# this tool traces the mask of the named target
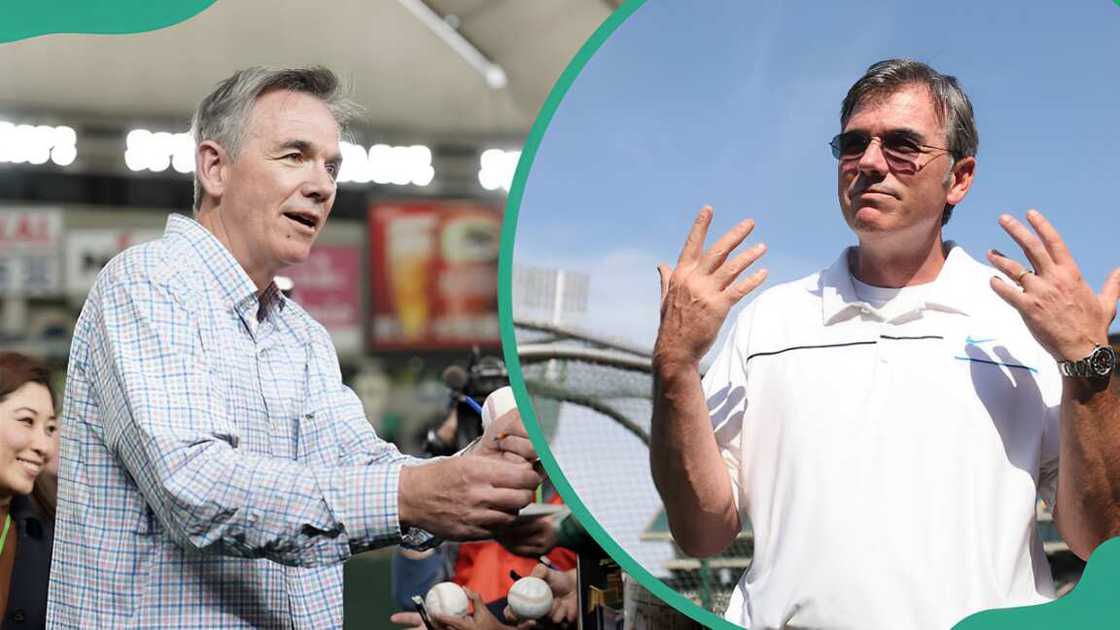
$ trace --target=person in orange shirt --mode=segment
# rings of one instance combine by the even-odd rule
[[[452,581],[479,594],[484,602],[495,605],[499,613],[505,605],[505,596],[515,581],[510,571],[522,576],[530,575],[541,556],[547,557],[556,570],[565,571],[576,567],[576,552],[556,545],[559,532],[559,521],[553,516],[544,515],[528,518],[506,531],[496,540],[470,542],[459,544]],[[563,500],[553,490],[546,503],[554,505],[563,505]]]

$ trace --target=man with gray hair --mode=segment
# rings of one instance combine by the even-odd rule
[[[280,70],[250,68],[225,79],[199,106],[193,125],[197,144],[195,219],[172,214],[163,239],[127,250],[105,266],[90,293],[74,332],[63,413],[69,426],[62,440],[58,515],[48,608],[48,626],[63,628],[313,628],[342,627],[342,563],[356,552],[393,544],[424,548],[442,537],[460,540],[486,538],[512,523],[541,480],[530,463],[536,456],[516,413],[503,415],[469,454],[422,463],[404,456],[374,433],[357,398],[341,381],[337,357],[325,329],[279,292],[273,280],[280,268],[305,261],[335,202],[342,127],[356,108],[340,94],[335,74],[323,68]]]
[[[1111,273],[1099,295],[1089,289],[1055,228],[1035,209],[1026,213],[1031,229],[1008,214],[998,222],[1023,250],[1029,266],[991,249],[986,267],[941,235],[944,226],[973,183],[978,139],[971,104],[956,80],[916,61],[893,59],[873,64],[842,102],[841,131],[830,143],[838,162],[837,191],[843,217],[859,241],[825,271],[766,290],[744,309],[702,381],[698,363],[712,345],[732,305],[763,283],[765,270],[736,279],[766,251],[762,243],[730,256],[755,225],[746,219],[704,251],[711,208],[701,210],[673,270],[661,264],[661,322],[654,354],[655,394],[650,464],[677,543],[689,554],[706,557],[726,548],[749,522],[754,536],[754,559],[733,594],[725,617],[750,628],[943,629],[982,609],[1042,603],[1054,598],[1052,578],[1035,523],[1038,498],[1053,508],[1057,529],[1080,558],[1120,530],[1116,494],[1120,489],[1120,401],[1109,380],[1117,362],[1106,337],[1120,294],[1120,268]]]

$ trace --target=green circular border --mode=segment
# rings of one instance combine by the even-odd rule
[[[42,0],[38,2],[16,1],[3,3],[3,16],[0,20],[0,44],[43,35],[60,33],[83,34],[128,34],[157,30],[192,18],[213,4],[216,0]]]
[[[511,286],[513,249],[519,210],[529,172],[544,135],[563,98],[590,59],[625,20],[644,4],[647,0],[627,0],[603,22],[579,50],[560,76],[548,96],[526,139],[508,196],[501,236],[498,281],[500,330],[504,356],[518,407],[522,412],[526,427],[552,482],[580,522],[602,548],[630,575],[653,594],[690,618],[709,627],[724,630],[741,630],[740,626],[727,621],[697,605],[663,583],[635,560],[598,524],[563,474],[547,445],[547,441],[540,428],[522,374],[512,318]]]
[[[567,92],[590,59],[619,26],[644,4],[647,0],[626,0],[588,39],[565,69],[550,92],[526,139],[508,196],[501,236],[498,280],[500,332],[504,356],[518,408],[522,410],[526,428],[551,480],[581,523],[604,550],[647,590],[690,618],[709,627],[724,630],[741,630],[740,626],[727,621],[686,598],[654,576],[615,542],[593,517],[563,474],[551,452],[537,420],[521,369],[512,314],[512,278],[513,252],[519,211],[529,173],[547,128]],[[1058,628],[1102,629],[1120,627],[1120,606],[1113,585],[1120,584],[1120,538],[1114,538],[1098,547],[1092,555],[1081,579],[1073,591],[1061,599],[1041,605],[980,611],[957,623],[953,630],[1046,630]],[[1110,607],[1115,613],[1108,620]]]

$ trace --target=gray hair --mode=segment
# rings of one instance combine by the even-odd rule
[[[858,105],[867,100],[887,97],[908,86],[921,85],[926,87],[933,101],[939,121],[946,131],[946,146],[953,161],[975,156],[978,150],[979,140],[972,104],[960,85],[956,77],[939,73],[927,64],[909,59],[887,59],[871,65],[866,72],[848,91],[841,108],[841,128],[845,126]],[[942,219],[942,225],[946,224],[951,216],[953,205],[946,204]]]
[[[214,90],[202,100],[192,118],[191,132],[196,146],[205,140],[213,141],[223,147],[232,159],[237,159],[247,129],[251,113],[257,99],[267,93],[278,90],[285,90],[309,94],[322,100],[336,120],[341,132],[345,132],[347,125],[360,114],[361,108],[347,94],[348,90],[341,86],[337,76],[329,69],[319,66],[307,68],[278,69],[255,66],[238,71],[218,84]],[[197,213],[202,201],[202,188],[197,172],[194,181],[194,208]]]

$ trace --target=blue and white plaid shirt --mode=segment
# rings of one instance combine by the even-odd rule
[[[63,410],[59,500],[48,606],[48,626],[70,628],[341,628],[343,562],[355,552],[401,542],[417,547],[431,542],[431,535],[412,529],[402,539],[397,510],[398,476],[403,463],[417,463],[375,435],[355,394],[341,383],[337,358],[326,331],[272,285],[259,297],[248,275],[223,245],[194,220],[173,214],[162,239],[129,249],[106,265],[90,294],[74,332]]]

